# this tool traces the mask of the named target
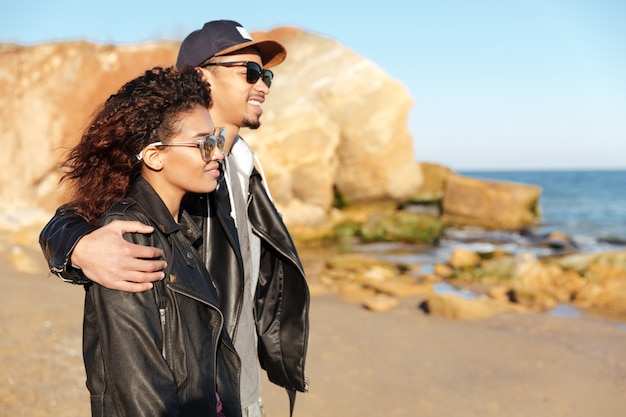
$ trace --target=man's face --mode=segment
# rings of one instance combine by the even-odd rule
[[[269,89],[260,77],[254,84],[248,83],[246,78],[247,70],[246,66],[242,64],[241,66],[213,66],[210,70],[203,69],[210,83],[213,105],[210,111],[216,126],[227,126],[231,125],[255,129],[260,126],[260,118],[263,112],[262,106]],[[261,59],[256,49],[252,48],[247,48],[230,55],[218,57],[219,62],[230,63],[256,62],[262,67]]]

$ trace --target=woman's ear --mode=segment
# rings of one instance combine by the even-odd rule
[[[163,167],[163,161],[161,157],[160,152],[158,148],[154,146],[144,149],[143,154],[143,158],[144,164],[148,167],[153,170],[160,171]]]

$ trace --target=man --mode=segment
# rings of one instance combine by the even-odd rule
[[[177,61],[178,68],[190,65],[200,69],[211,86],[213,103],[210,113],[216,125],[226,130],[224,180],[214,193],[201,195],[189,195],[183,204],[204,230],[201,252],[210,274],[214,277],[226,326],[242,362],[241,381],[242,412],[245,417],[259,415],[263,412],[260,397],[260,367],[266,370],[269,380],[285,388],[289,394],[292,413],[296,391],[306,392],[308,381],[303,373],[308,342],[309,293],[302,265],[290,235],[272,201],[255,166],[255,154],[238,134],[241,127],[259,128],[263,102],[269,91],[273,75],[267,68],[280,64],[287,56],[282,44],[272,40],[255,41],[239,23],[227,20],[207,22],[201,29],[191,33],[181,44]],[[101,228],[88,224],[69,207],[61,207],[41,232],[40,243],[52,272],[69,282],[83,284],[93,281],[111,289],[138,292],[151,288],[152,282],[162,278],[165,266],[160,249],[133,245],[121,237],[128,232],[151,233],[152,228],[137,222],[113,222]]]

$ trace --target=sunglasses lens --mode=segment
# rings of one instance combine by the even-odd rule
[[[207,162],[211,161],[211,158],[213,153],[216,146],[216,142],[214,137],[210,136],[206,136],[208,137],[205,137],[201,147],[202,151],[202,155],[203,159]]]
[[[222,151],[223,151],[225,144],[225,128],[223,127],[216,127],[212,136],[215,138],[216,142],[216,146]]]
[[[264,83],[265,83],[267,87],[270,87],[272,83],[273,79],[273,73],[269,70],[264,70],[263,72],[262,79]]]
[[[210,162],[216,147],[222,152],[224,148],[225,138],[223,135],[224,133],[224,128],[216,128],[215,133],[211,135],[206,136],[201,146],[203,159],[207,162]]]
[[[251,84],[255,84],[257,82],[261,75],[261,68],[257,63],[253,62],[248,62],[247,65],[247,82]]]
[[[269,88],[271,85],[273,77],[273,73],[269,70],[263,70],[260,65],[254,62],[247,62],[247,82],[251,84],[255,84],[262,76],[262,80]]]

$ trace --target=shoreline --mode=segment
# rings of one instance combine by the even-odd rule
[[[306,367],[310,381],[310,392],[297,394],[294,416],[300,417],[339,416],[346,417],[378,414],[398,416],[429,416],[586,417],[590,415],[621,417],[626,406],[626,331],[591,317],[573,318],[555,317],[542,313],[502,313],[484,320],[458,321],[427,315],[417,308],[421,297],[401,298],[398,308],[382,313],[375,313],[343,300],[335,292],[312,295],[310,344]],[[0,331],[4,336],[0,341],[1,364],[0,407],[5,415],[31,417],[54,415],[58,417],[89,416],[89,397],[85,385],[81,350],[82,288],[61,282],[57,277],[46,278],[46,266],[37,247],[24,251],[30,260],[31,272],[18,272],[7,259],[7,252],[0,250],[0,281],[5,289],[0,310]],[[288,416],[288,400],[284,390],[264,380],[263,393],[268,417]],[[302,253],[306,269],[314,285],[316,271],[315,254]]]

